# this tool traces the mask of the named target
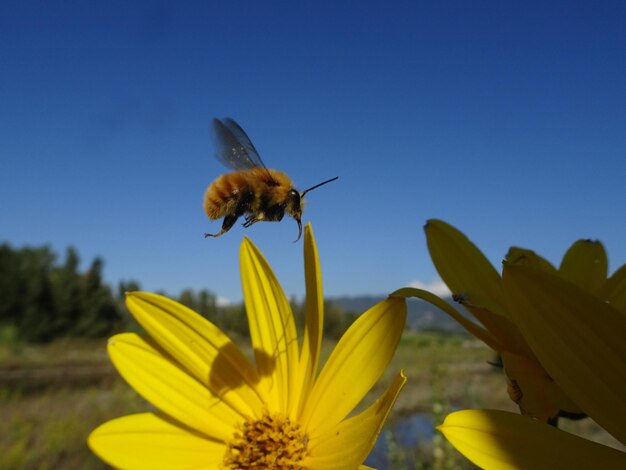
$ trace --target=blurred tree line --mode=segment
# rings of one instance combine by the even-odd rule
[[[58,264],[56,254],[48,247],[13,249],[9,244],[1,244],[0,249],[0,325],[4,328],[12,328],[17,339],[34,342],[45,342],[60,337],[99,337],[108,334],[121,323],[122,317],[118,304],[109,287],[103,283],[102,275],[103,261],[99,258],[94,259],[85,272],[79,272],[80,257],[73,247],[67,249],[65,260]]]
[[[0,328],[3,336],[10,335],[12,340],[32,342],[47,342],[55,339],[72,337],[91,338],[104,337],[116,332],[140,330],[126,308],[124,300],[125,292],[140,290],[140,284],[135,281],[120,282],[115,291],[103,281],[102,271],[104,264],[102,258],[95,258],[84,272],[80,271],[80,258],[75,248],[69,247],[66,251],[64,260],[60,261],[50,247],[27,247],[16,249],[5,243],[0,245]],[[194,291],[184,290],[177,300],[211,321],[229,334],[248,338],[248,324],[243,304],[218,305],[216,295],[207,290]],[[339,338],[356,316],[347,314],[338,306],[326,301],[324,331],[326,337]],[[304,322],[305,304],[292,298],[290,302],[301,333]]]

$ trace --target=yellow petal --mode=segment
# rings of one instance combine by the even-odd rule
[[[153,470],[154,469],[192,468],[218,468],[226,449],[223,443],[210,440],[203,436],[170,420],[162,415],[154,413],[147,413],[127,416],[110,421],[95,429],[88,438],[89,447],[104,461],[116,468]]]
[[[505,257],[506,260],[512,262],[518,262],[523,259],[523,263],[526,265],[531,265],[536,268],[541,269],[556,274],[558,271],[551,263],[544,258],[536,254],[534,251],[517,247],[511,247]]]
[[[521,333],[515,324],[508,318],[497,313],[489,308],[490,304],[489,299],[485,299],[473,295],[460,300],[463,306],[477,319],[486,327],[493,337],[497,338],[502,347],[499,351],[508,351],[529,357],[533,357],[532,351]]]
[[[443,280],[454,294],[477,294],[484,298],[490,298],[494,305],[494,312],[503,314],[504,301],[501,286],[501,279],[498,273],[477,247],[462,233],[450,225],[442,221],[433,219],[428,221],[425,227],[429,252],[435,267]]]
[[[389,298],[370,309],[359,317],[351,326],[339,341],[320,374],[303,411],[301,422],[311,437],[316,437],[326,432],[342,420],[361,400],[378,379],[387,366],[394,354],[406,321],[406,307],[404,298]]]
[[[108,351],[112,361],[120,373],[131,386],[147,400],[164,413],[194,429],[216,439],[228,439],[232,436],[236,423],[242,421],[242,417],[199,382],[181,369],[179,365],[163,355],[162,351],[156,348],[154,343],[145,340],[133,333],[123,333],[112,337],[108,344]]]
[[[390,295],[396,297],[408,298],[413,297],[425,300],[446,313],[453,318],[471,334],[492,348],[497,351],[502,351],[504,346],[499,340],[489,332],[460,313],[449,304],[437,296],[428,291],[411,287],[398,289]]]
[[[319,259],[312,228],[310,222],[305,226],[304,247],[304,258],[306,293],[306,311],[303,344],[300,357],[300,377],[301,389],[298,397],[299,401],[294,413],[299,416],[313,385],[316,373],[318,368],[323,328],[323,296],[321,270]]]
[[[556,428],[517,414],[491,410],[465,410],[450,414],[438,428],[453,445],[470,460],[481,468],[498,469],[545,469],[626,468],[626,454],[609,447],[604,446],[567,433]]]
[[[563,257],[559,270],[562,277],[591,293],[598,293],[607,278],[608,263],[605,250],[600,242],[588,240],[578,240],[570,247]]]
[[[551,378],[539,362],[519,355],[503,352],[502,357],[504,367],[508,380],[508,390],[511,400],[518,404],[522,413],[545,422],[557,415],[561,408],[552,399],[552,394],[547,391],[556,386]]]
[[[310,440],[310,457],[302,464],[311,470],[326,470],[353,469],[363,462],[372,449],[384,423],[403,386],[406,382],[406,378],[401,371],[385,393],[373,404],[361,413],[340,423],[333,429],[318,438]]]
[[[289,413],[292,408],[299,389],[298,384],[298,342],[294,320],[289,303],[279,283],[266,260],[256,246],[246,237],[241,245],[240,254],[241,274],[244,298],[258,370],[264,388],[267,392],[266,401],[271,410]]]
[[[600,296],[601,298],[606,300],[615,308],[625,314],[626,314],[626,264],[622,266],[611,275],[603,287]]]
[[[135,318],[163,349],[175,359],[193,376],[243,415],[258,415],[263,403],[254,389],[259,380],[252,366],[239,349],[220,329],[199,315],[179,303],[159,295],[140,292],[127,293],[126,303]]]
[[[620,441],[626,444],[626,340],[626,319],[623,314],[596,297],[557,276],[524,266],[505,264],[504,273],[504,286],[508,296],[511,313],[544,368],[563,390],[580,408]]]

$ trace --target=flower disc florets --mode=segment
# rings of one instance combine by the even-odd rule
[[[300,463],[307,454],[308,436],[301,431],[300,426],[296,423],[292,423],[288,417],[277,414],[266,413],[259,419],[252,419],[244,422],[228,444],[223,463],[223,469],[275,469],[302,470],[306,469]]]

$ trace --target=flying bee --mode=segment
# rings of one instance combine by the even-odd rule
[[[267,168],[246,133],[233,119],[213,120],[213,132],[217,148],[216,158],[227,167],[235,171],[221,175],[208,187],[204,197],[203,207],[209,218],[215,220],[224,217],[221,230],[216,234],[204,233],[205,237],[217,237],[227,232],[241,216],[245,214],[244,228],[261,221],[280,221],[287,214],[296,220],[298,227],[298,237],[295,241],[300,239],[302,232],[301,218],[304,206],[304,197],[306,193],[339,178],[335,177],[313,186],[300,193],[293,185],[289,177],[283,172]]]

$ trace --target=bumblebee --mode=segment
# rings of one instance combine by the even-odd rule
[[[205,237],[218,237],[227,232],[241,216],[245,215],[243,226],[247,228],[260,221],[281,221],[286,213],[297,221],[298,229],[298,242],[302,233],[301,219],[304,206],[304,197],[306,193],[339,178],[335,177],[311,187],[300,193],[293,185],[288,175],[280,171],[267,168],[246,133],[233,119],[227,118],[222,120],[214,119],[212,123],[214,138],[217,147],[216,156],[221,163],[235,171],[219,176],[206,190],[203,206],[208,217],[213,220],[223,218],[222,229],[216,234],[204,233]]]

